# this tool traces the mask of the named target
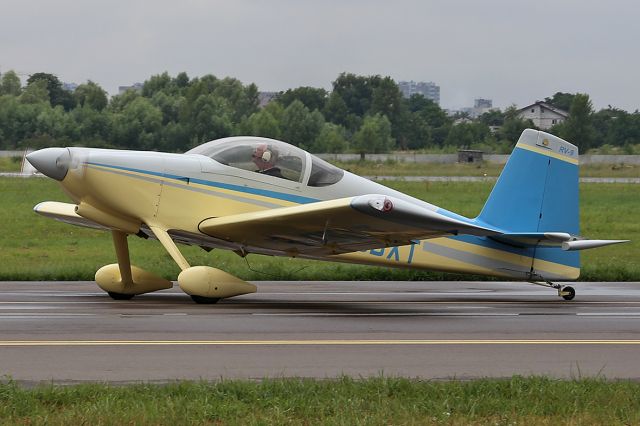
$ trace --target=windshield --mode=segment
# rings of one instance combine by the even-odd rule
[[[190,150],[188,154],[198,154],[207,156],[224,165],[296,182],[302,182],[306,156],[304,151],[286,143],[274,140],[262,138],[231,138],[226,141],[213,141]]]
[[[344,171],[319,158],[312,156],[312,165],[311,172],[308,183],[308,186],[319,187],[331,185],[336,183],[341,180],[344,174]]]

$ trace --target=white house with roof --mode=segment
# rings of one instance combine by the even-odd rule
[[[518,110],[518,116],[525,120],[531,120],[537,128],[544,130],[551,128],[551,127],[564,121],[568,118],[569,114],[565,111],[557,108],[547,103],[540,101],[536,101],[536,102]]]

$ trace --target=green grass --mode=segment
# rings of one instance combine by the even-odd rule
[[[337,166],[363,176],[480,176],[497,177],[502,170],[503,165],[485,162],[476,164],[466,163],[439,164],[435,163],[417,163],[397,161],[376,162],[372,161],[334,162]],[[640,165],[604,164],[589,164],[580,166],[580,177],[640,177]]]
[[[88,425],[135,424],[171,425],[184,424],[243,425],[265,424],[378,425],[401,424],[412,425],[451,424],[534,425],[579,424],[627,425],[640,423],[640,383],[628,381],[609,382],[599,379],[560,380],[538,377],[497,380],[484,379],[467,382],[456,381],[438,382],[383,377],[359,380],[344,377],[336,380],[284,379],[270,379],[257,382],[242,381],[200,382],[183,382],[165,385],[144,384],[124,386],[112,386],[97,384],[58,387],[51,385],[25,389],[12,382],[0,385],[0,422],[4,424],[57,425],[84,424]]]
[[[22,159],[21,157],[0,157],[0,172],[20,172]]]
[[[69,201],[56,182],[49,179],[0,178],[0,192],[2,199],[0,210],[0,280],[92,280],[97,269],[106,264],[116,262],[110,235],[106,233],[67,225],[41,217],[32,212],[32,207],[40,201],[49,200]],[[581,186],[581,213],[582,233],[592,238],[631,239],[631,243],[583,252],[583,280],[640,281],[640,245],[640,222],[636,220],[640,185],[610,184],[586,184]],[[181,247],[186,258],[193,264],[214,266],[247,280],[273,279],[280,280],[422,280],[479,278],[466,276],[411,270],[383,268],[253,255],[248,256],[249,268],[245,260],[230,252],[217,250],[208,253],[196,247]],[[478,214],[492,187],[492,183],[387,182],[389,186],[448,209],[470,217]],[[157,241],[145,240],[131,236],[130,241],[132,263],[170,279],[176,279],[179,269]]]

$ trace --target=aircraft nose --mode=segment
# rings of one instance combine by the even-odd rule
[[[66,148],[46,148],[31,153],[26,156],[27,160],[40,172],[49,177],[57,180],[62,181],[68,172],[71,159],[70,151]]]

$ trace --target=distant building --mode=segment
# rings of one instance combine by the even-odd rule
[[[131,90],[135,91],[139,93],[142,91],[143,83],[134,83],[133,85],[129,86],[119,86],[118,89],[118,94],[121,95],[126,92],[130,90]]]
[[[433,100],[435,103],[440,104],[440,87],[432,82],[425,82],[403,81],[399,81],[398,85],[405,98],[409,98],[414,94],[422,94],[425,98]]]
[[[486,108],[487,109],[491,109],[492,107],[492,101],[493,100],[489,99],[478,98],[474,100],[474,108],[478,109],[482,109]]]
[[[518,110],[518,116],[525,120],[531,120],[538,129],[546,130],[557,124],[561,123],[567,119],[569,115],[566,111],[557,108],[547,103],[540,101],[536,101],[536,102]]]
[[[470,109],[469,113],[472,119],[478,118],[481,115],[492,110],[493,108],[492,104],[492,100],[490,99],[476,98],[478,99],[474,99],[474,107]]]
[[[263,108],[277,96],[278,92],[259,92],[258,95],[259,108]]]
[[[471,119],[476,119],[481,115],[494,109],[492,106],[492,99],[487,99],[478,98],[474,100],[474,107],[464,107],[459,110],[448,111],[448,115],[451,116],[458,114],[465,114]]]

